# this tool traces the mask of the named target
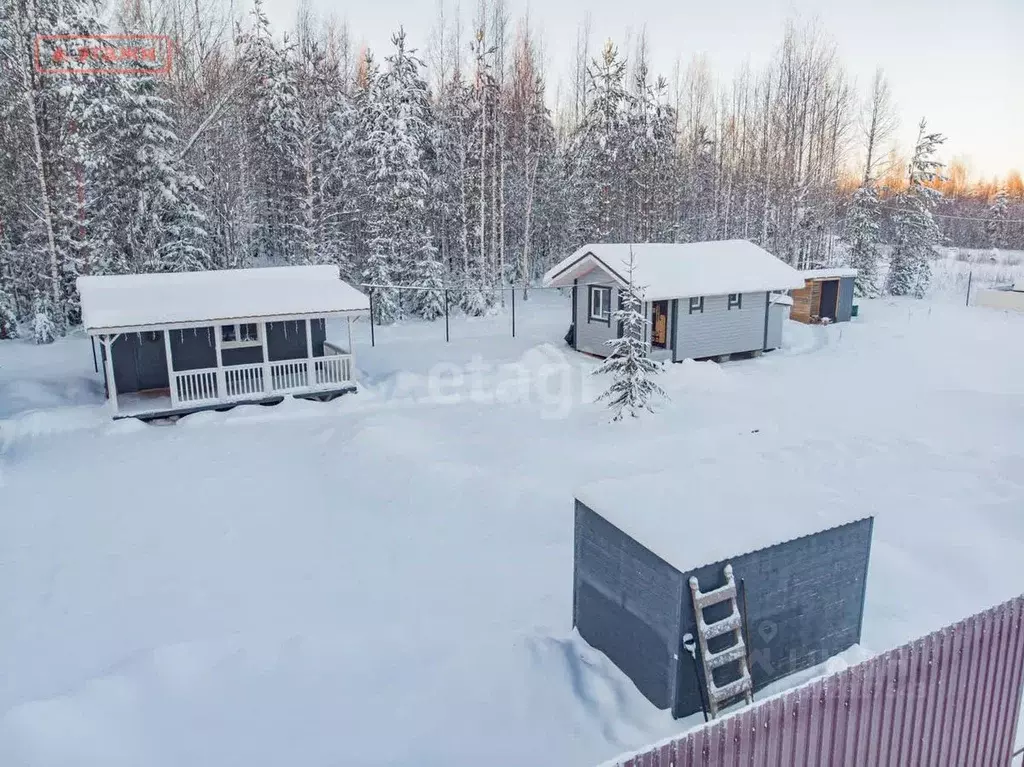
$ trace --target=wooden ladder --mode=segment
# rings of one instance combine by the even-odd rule
[[[689,581],[697,627],[697,637],[699,642],[710,717],[716,717],[723,703],[742,696],[748,705],[752,700],[752,682],[749,671],[746,645],[743,634],[743,621],[737,602],[737,590],[731,565],[727,564],[724,569],[726,582],[724,586],[705,592],[701,592],[697,578],[692,576]],[[704,609],[727,601],[731,607],[730,615],[720,620],[708,624],[704,617]],[[714,679],[714,670],[737,663],[740,677],[719,687]],[[713,652],[708,649],[708,640],[732,633],[733,643],[719,650]]]

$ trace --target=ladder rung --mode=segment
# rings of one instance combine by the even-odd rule
[[[732,614],[721,620],[709,624],[701,621],[699,628],[703,635],[707,639],[711,639],[729,632],[739,629],[741,625],[741,617],[738,612],[734,610]]]
[[[712,680],[710,687],[710,697],[717,703],[747,692],[751,689],[751,681],[749,676],[744,676],[721,687],[717,687]]]
[[[693,594],[694,600],[699,609],[703,609],[710,606],[734,599],[736,595],[736,589],[734,583],[727,583],[726,585],[711,591],[701,593],[699,592]]]
[[[740,660],[746,656],[746,648],[743,642],[741,640],[738,644],[715,653],[709,653],[706,659],[706,665],[711,669],[715,669],[733,662]]]

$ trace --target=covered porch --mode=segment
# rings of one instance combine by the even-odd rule
[[[323,318],[269,321],[250,319],[236,323],[199,327],[166,328],[158,331],[133,331],[99,336],[110,407],[114,418],[182,414],[218,406],[275,401],[286,395],[321,397],[347,392],[355,388],[350,318],[346,318],[346,339],[327,341]],[[123,384],[135,374],[135,384]]]

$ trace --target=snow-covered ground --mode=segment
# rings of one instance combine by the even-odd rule
[[[602,384],[589,375],[595,362],[568,352],[561,340],[569,317],[565,297],[539,291],[517,306],[518,338],[510,338],[508,315],[451,321],[452,344],[445,344],[443,322],[379,329],[374,350],[362,325],[356,349],[364,390],[328,404],[299,402],[190,416],[171,426],[108,421],[86,341],[80,337],[42,348],[0,341],[0,576],[0,765],[152,767],[247,765],[564,765],[587,767],[687,727],[650,706],[622,674],[570,631],[573,488],[596,479],[662,471],[677,478],[681,513],[714,515],[717,508],[742,504],[754,514],[799,514],[818,507],[876,515],[863,638],[867,651],[884,650],[1021,592],[1024,579],[1024,316],[942,302],[862,301],[858,321],[825,328],[788,324],[785,348],[756,360],[672,365],[661,380],[673,400],[640,422],[610,424],[605,409],[590,403]]]

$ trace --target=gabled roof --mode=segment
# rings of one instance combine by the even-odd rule
[[[686,297],[722,295],[733,293],[794,289],[804,287],[804,280],[797,271],[754,243],[743,239],[680,244],[656,243],[589,244],[581,248],[546,273],[543,282],[544,286],[565,287],[595,267],[600,268],[621,285],[627,284],[627,265],[632,251],[635,263],[634,282],[643,290],[646,301]]]
[[[154,328],[253,318],[318,317],[343,314],[365,314],[369,308],[368,297],[340,279],[338,267],[329,265],[313,265],[191,272],[78,277],[77,283],[81,298],[83,325],[90,333],[132,328]]]

